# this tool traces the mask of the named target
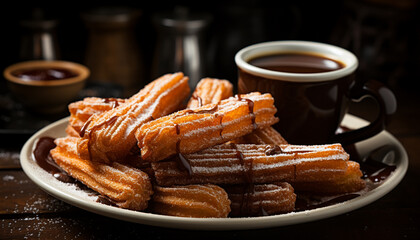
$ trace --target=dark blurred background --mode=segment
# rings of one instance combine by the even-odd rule
[[[365,81],[371,79],[379,80],[391,87],[402,87],[412,89],[420,79],[420,43],[419,6],[417,0],[399,0],[309,1],[259,1],[255,0],[227,1],[218,0],[210,1],[121,1],[86,1],[82,4],[57,1],[53,2],[33,1],[25,3],[19,1],[11,2],[9,7],[2,7],[1,12],[0,64],[1,70],[13,63],[27,59],[22,53],[24,43],[22,39],[28,39],[28,29],[22,25],[22,21],[37,19],[52,19],[58,23],[52,30],[56,34],[57,58],[86,64],[97,72],[112,71],[111,67],[92,66],[104,61],[118,66],[112,51],[124,51],[136,56],[124,64],[130,67],[129,71],[120,66],[121,76],[114,76],[119,80],[112,82],[118,87],[118,81],[124,82],[123,70],[136,76],[133,88],[138,89],[155,77],[153,66],[157,51],[165,52],[164,41],[170,39],[169,31],[167,37],[158,34],[158,29],[152,20],[158,13],[171,12],[181,9],[189,15],[207,16],[211,19],[203,29],[199,49],[205,57],[201,65],[204,76],[228,79],[236,84],[236,67],[234,63],[234,56],[237,51],[246,46],[254,43],[277,40],[307,40],[328,43],[343,47],[355,53],[359,60],[358,79]],[[96,38],[92,44],[92,35],[101,36],[99,31],[105,31],[101,26],[89,24],[85,14],[103,9],[129,9],[128,15],[135,12],[135,16],[129,20],[132,28],[122,30],[126,33],[130,32],[135,35],[122,35],[121,41]],[[1,82],[1,95],[7,94],[7,88],[2,77]],[[90,80],[94,82],[104,80],[98,75],[93,74]],[[108,95],[121,95],[120,92],[112,92]]]
[[[144,74],[147,78],[150,74],[156,44],[157,33],[151,18],[158,12],[172,11],[179,6],[187,7],[190,13],[199,14],[209,14],[212,18],[209,27],[205,29],[205,40],[203,48],[206,52],[206,60],[207,76],[225,78],[235,81],[236,73],[233,57],[238,50],[247,45],[264,41],[293,39],[319,41],[338,45],[354,52],[360,59],[360,72],[392,84],[399,82],[409,83],[413,75],[420,65],[419,49],[420,31],[417,1],[413,0],[319,1],[259,1],[253,0],[231,1],[170,1],[166,0],[156,1],[118,1],[86,1],[82,4],[56,2],[31,1],[30,3],[12,2],[10,7],[3,7],[1,11],[1,27],[2,31],[0,64],[2,69],[8,65],[21,60],[20,50],[23,31],[20,21],[38,17],[49,19],[55,19],[59,22],[55,27],[61,59],[85,63],[89,31],[81,15],[93,9],[107,7],[127,7],[140,10],[140,16],[135,22],[134,32],[143,63]]]

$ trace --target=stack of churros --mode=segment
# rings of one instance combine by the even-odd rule
[[[66,131],[68,136],[54,140],[57,146],[49,153],[57,164],[70,175],[109,200],[115,206],[134,210],[181,217],[210,218],[243,217],[282,214],[294,211],[296,200],[300,191],[322,194],[341,194],[359,191],[365,187],[359,165],[351,160],[340,144],[316,145],[291,145],[271,126],[278,121],[271,94],[255,92],[233,96],[233,85],[225,79],[203,78],[191,94],[188,85],[188,78],[179,72],[172,74],[167,74],[151,82],[131,98],[125,99],[91,97],[69,104],[70,120]]]

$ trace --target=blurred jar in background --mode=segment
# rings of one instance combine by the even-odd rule
[[[19,60],[55,60],[60,58],[60,52],[57,39],[56,30],[58,24],[58,20],[54,19],[48,18],[43,10],[39,8],[33,8],[30,18],[23,19],[20,21],[21,33],[21,39],[20,45]]]
[[[135,27],[141,14],[139,10],[130,8],[116,7],[108,8],[104,7],[91,10],[82,14],[82,17],[88,30],[88,37],[86,49],[85,63],[89,68],[91,72],[90,81],[116,84],[122,87],[125,96],[129,96],[138,91],[138,89],[145,85],[143,64],[141,50],[137,41],[135,31]]]
[[[209,15],[202,13],[190,13],[188,9],[183,7],[176,7],[174,12],[166,13],[161,13],[154,16],[154,22],[157,34],[157,42],[155,50],[152,68],[152,79],[164,74],[172,72],[181,71],[190,78],[190,86],[193,90],[197,83],[201,78],[206,77],[206,58],[206,44],[204,36],[211,19]]]

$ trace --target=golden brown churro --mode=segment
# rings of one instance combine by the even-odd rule
[[[233,85],[227,80],[218,79],[212,78],[202,78],[198,83],[188,103],[187,108],[191,109],[203,106],[209,104],[216,104],[222,100],[233,96]]]
[[[292,186],[284,181],[280,183],[249,185],[244,185],[224,186],[225,191],[226,190],[231,201],[231,212],[229,216],[233,217],[256,216],[262,216],[278,214],[290,212],[295,209],[296,195]]]
[[[151,203],[151,212],[160,214],[184,217],[207,218],[220,218],[227,217],[230,211],[230,201],[226,192],[221,188],[215,185],[209,184],[204,184],[202,185],[193,185],[181,186],[165,187],[155,186],[154,193]]]
[[[92,115],[82,128],[80,132],[81,139],[78,143],[78,152],[82,158],[108,163],[114,161],[118,161],[125,157],[136,144],[135,132],[143,123],[166,115],[176,110],[189,93],[188,78],[181,73],[165,75],[150,83],[138,93],[133,96],[117,107],[98,115]]]
[[[76,144],[78,138],[72,137],[58,138],[54,141],[57,147],[50,151],[51,156],[59,166],[71,176],[97,192],[109,198],[111,202],[120,207],[136,210],[144,210],[148,205],[148,201],[152,194],[152,186],[149,178],[147,174],[135,168],[123,165],[115,162],[109,165],[82,159],[78,156]]]
[[[114,98],[107,98],[87,97],[80,101],[77,101],[69,104],[68,108],[70,113],[69,125],[79,134],[83,126],[90,117],[95,114],[100,114],[104,112],[108,111],[120,105],[126,101],[124,99]]]
[[[283,145],[279,147],[275,147],[268,145],[234,144],[223,144],[194,153],[184,155],[185,160],[183,164],[188,163],[187,167],[180,167],[178,156],[169,160],[151,163],[157,184],[164,186],[205,183],[220,184],[270,183],[285,181],[293,184],[297,182],[334,182],[339,179],[348,178],[348,168],[352,164],[349,160],[349,156],[339,144],[312,146]]]
[[[304,181],[292,183],[297,190],[302,191],[315,193],[336,194],[356,192],[364,188],[366,184],[364,180],[361,179],[362,175],[359,164],[353,161],[348,161],[348,167],[346,173],[340,177],[333,180],[327,181]]]
[[[219,104],[210,104],[192,110],[188,109],[179,111],[170,115],[148,122],[139,128],[136,135],[141,152],[142,159],[153,162],[162,160],[178,153],[182,154],[195,152],[236,138],[251,133],[253,130],[272,125],[279,120],[274,116],[276,109],[273,105],[274,101],[270,94],[251,93],[222,100]]]
[[[268,127],[264,128],[258,129],[247,135],[246,135],[234,140],[233,142],[238,144],[242,143],[243,144],[272,144],[279,145],[288,144],[288,142],[283,138],[279,132],[272,127]]]
[[[193,94],[188,103],[187,108],[191,109],[194,108],[200,107],[207,104],[217,104],[222,100],[233,96],[233,85],[227,80],[223,80],[211,78],[204,78],[198,83],[196,88]],[[251,133],[241,137],[233,141],[235,143],[260,144],[274,144],[278,145],[283,144],[287,144],[287,142],[281,135],[278,131],[271,127],[265,127],[267,128],[256,129]]]

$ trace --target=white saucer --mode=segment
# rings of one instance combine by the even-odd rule
[[[281,226],[307,222],[326,218],[342,214],[359,208],[371,203],[385,195],[398,185],[403,178],[408,168],[408,159],[406,151],[400,143],[389,133],[384,131],[374,137],[356,144],[357,151],[362,154],[374,149],[385,144],[393,145],[399,152],[397,161],[395,163],[397,168],[380,186],[358,197],[344,202],[329,206],[306,211],[270,216],[242,218],[208,219],[203,219],[189,218],[166,216],[123,209],[102,204],[95,202],[96,198],[91,197],[85,192],[74,187],[56,180],[52,175],[46,172],[36,164],[32,157],[32,152],[37,141],[40,137],[47,136],[55,138],[66,136],[65,130],[69,118],[65,118],[49,125],[34,134],[25,144],[21,151],[20,158],[22,168],[31,180],[35,182],[38,186],[51,195],[68,203],[77,207],[102,215],[122,220],[149,225],[173,228],[201,230],[221,230],[254,229]],[[343,123],[346,127],[355,128],[362,126],[367,125],[366,121],[351,115],[346,115]]]

